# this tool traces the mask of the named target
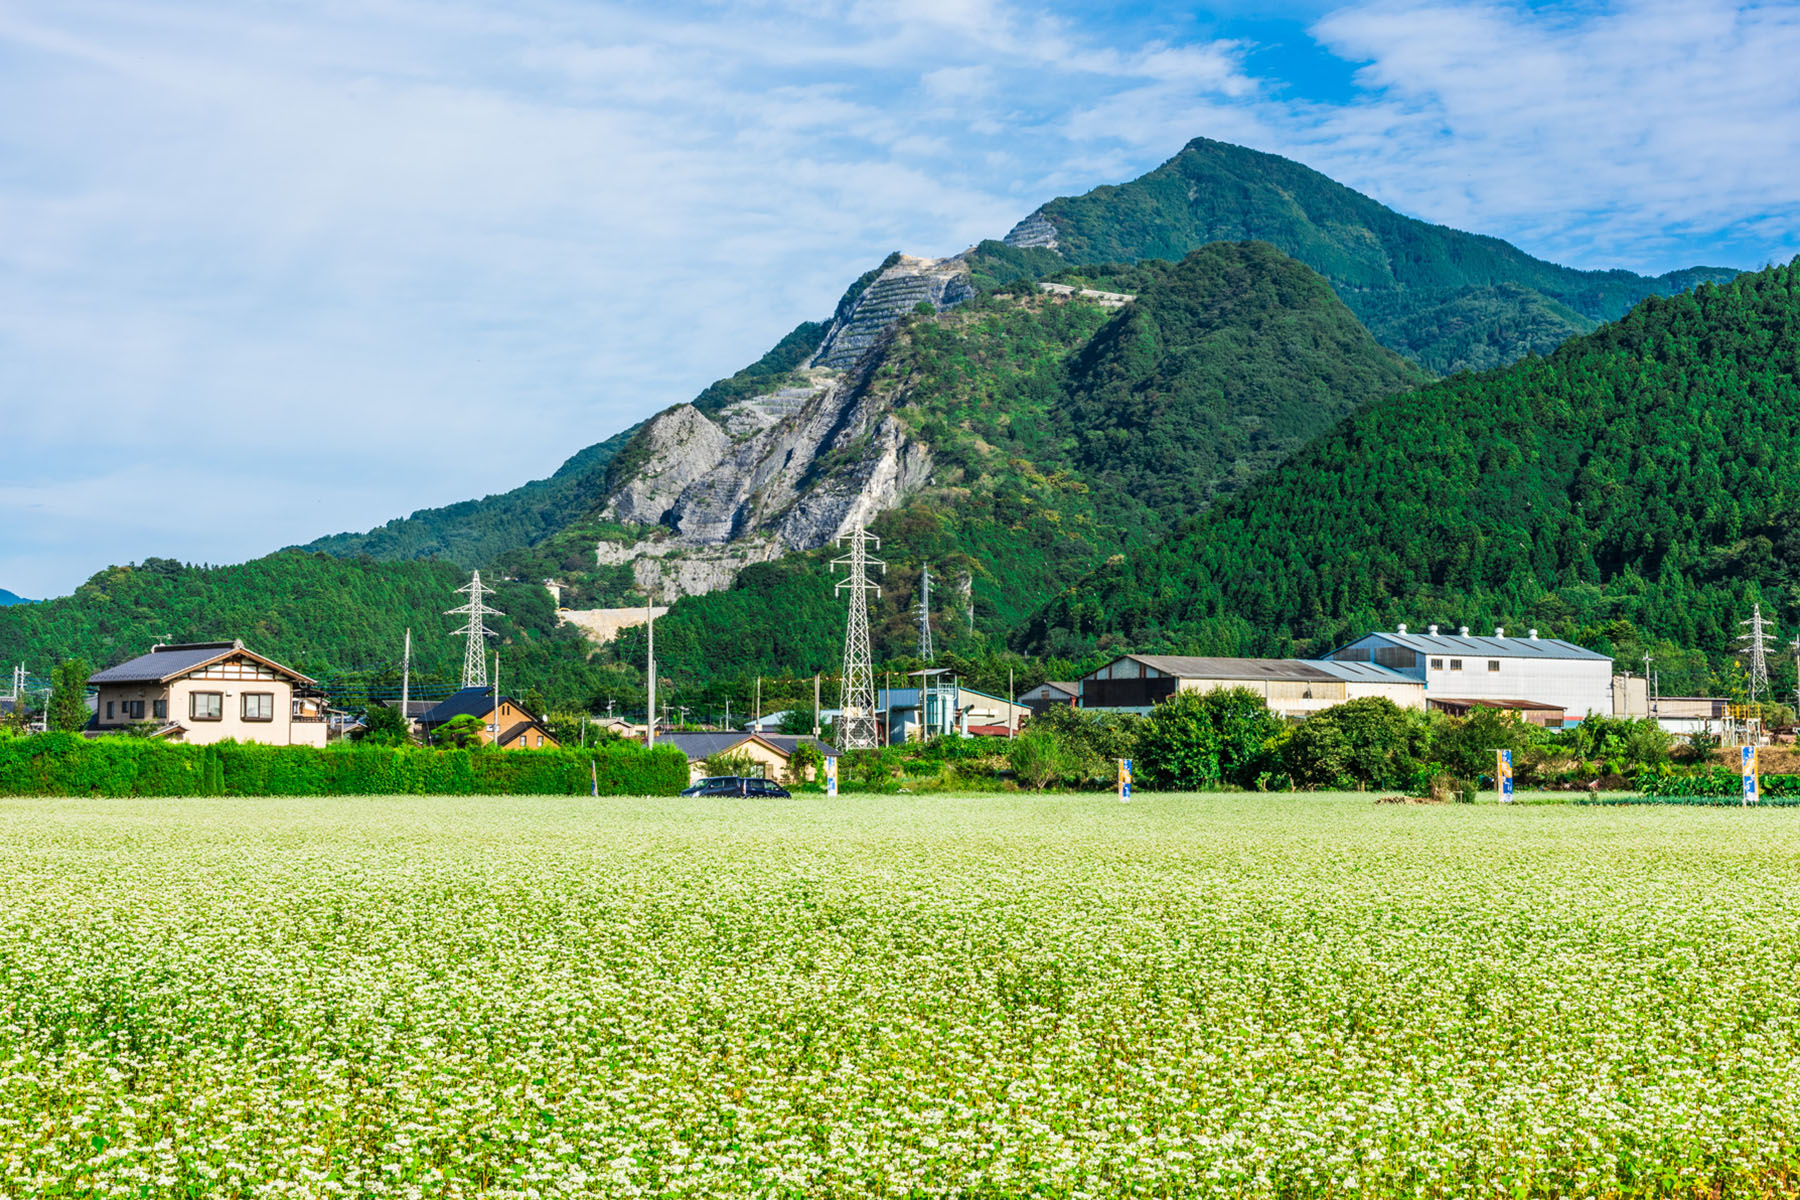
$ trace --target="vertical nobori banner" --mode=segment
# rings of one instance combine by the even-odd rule
[[[825,768],[826,788],[828,796],[838,796],[838,761],[834,756],[826,759]]]
[[[1121,802],[1130,801],[1133,776],[1133,761],[1128,758],[1120,758],[1118,762],[1118,768],[1117,787],[1118,797]]]
[[[1757,747],[1749,745],[1741,747],[1741,761],[1743,805],[1759,803],[1759,792],[1757,774]]]
[[[1495,780],[1499,803],[1513,803],[1514,791],[1514,778],[1511,751],[1507,749],[1496,750],[1497,764]]]

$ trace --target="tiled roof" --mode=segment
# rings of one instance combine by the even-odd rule
[[[704,759],[717,754],[725,753],[752,740],[755,735],[743,732],[681,732],[677,733],[658,734],[656,743],[672,745],[681,750],[691,761]]]
[[[422,724],[431,725],[441,724],[461,715],[485,717],[497,707],[494,701],[494,689],[485,687],[471,687],[461,689],[442,701],[434,705],[418,717]],[[518,707],[517,702],[507,695],[501,694],[501,703],[511,703]]]
[[[800,736],[761,735],[763,740],[775,746],[786,756],[790,757],[801,742],[813,744],[826,758],[840,757],[840,752],[830,745],[809,735]]]
[[[156,646],[151,652],[94,674],[88,682],[95,684],[166,682],[209,664],[242,653],[301,682],[312,683],[310,678],[246,649],[238,642],[222,642]]]

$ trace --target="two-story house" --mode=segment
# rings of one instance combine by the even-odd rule
[[[231,740],[277,745],[326,745],[327,735],[326,711],[313,679],[244,648],[241,641],[153,646],[150,652],[92,675],[89,682],[98,688],[95,714],[88,731],[103,733],[151,723],[157,736],[199,745]]]
[[[456,716],[475,716],[483,725],[475,740],[482,745],[497,743],[501,749],[536,749],[557,748],[559,744],[549,732],[540,719],[526,710],[512,696],[497,695],[492,688],[468,687],[458,691],[429,709],[417,719],[420,726],[429,736]]]

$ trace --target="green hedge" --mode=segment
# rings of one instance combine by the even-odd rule
[[[649,750],[627,742],[583,750],[437,750],[408,747],[341,745],[323,749],[235,743],[196,746],[122,737],[89,740],[75,734],[53,733],[30,737],[0,738],[0,795],[204,796],[266,796],[428,794],[462,795],[589,794],[596,776],[601,795],[674,795],[689,783],[686,757],[671,746]]]
[[[1734,769],[1716,766],[1709,769],[1683,773],[1644,772],[1637,780],[1639,790],[1647,800],[1725,800],[1735,803],[1741,801],[1742,791],[1741,775]],[[1800,799],[1800,775],[1763,774],[1758,777],[1762,800]]]

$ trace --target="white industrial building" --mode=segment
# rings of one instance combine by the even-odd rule
[[[1148,714],[1155,704],[1179,691],[1208,691],[1245,687],[1260,696],[1273,713],[1300,719],[1351,699],[1382,695],[1402,707],[1424,709],[1426,689],[1422,681],[1374,663],[1152,655],[1126,655],[1080,679],[1080,708]]]
[[[1540,638],[1534,628],[1526,637],[1507,637],[1503,628],[1496,628],[1492,636],[1472,636],[1466,626],[1454,634],[1442,634],[1434,624],[1424,634],[1410,633],[1403,624],[1394,633],[1371,633],[1332,652],[1333,662],[1377,665],[1423,682],[1426,700],[1448,704],[1485,700],[1519,702],[1563,710],[1568,721],[1576,722],[1590,715],[1611,715],[1615,710],[1613,692],[1613,662],[1610,657],[1560,639]]]

